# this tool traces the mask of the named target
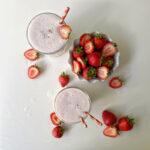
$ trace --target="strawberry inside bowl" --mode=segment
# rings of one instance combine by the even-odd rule
[[[103,81],[107,79],[112,72],[119,66],[119,56],[120,54],[117,47],[117,44],[113,42],[111,38],[108,36],[102,33],[96,32],[92,32],[94,33],[85,33],[82,35],[81,35],[79,39],[74,40],[74,42],[71,48],[70,49],[70,53],[69,62],[72,68],[72,71],[80,78],[78,79],[83,79],[92,82],[98,80],[99,80]]]

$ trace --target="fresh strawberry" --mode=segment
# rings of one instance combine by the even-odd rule
[[[99,79],[103,80],[107,79],[109,71],[109,69],[107,67],[103,66],[101,68],[100,66],[97,70],[97,76]]]
[[[87,59],[82,57],[78,57],[77,59],[78,63],[79,61],[83,70],[84,69],[86,68],[87,60]]]
[[[96,69],[92,67],[87,67],[89,68],[84,69],[82,75],[84,79],[89,80],[90,80],[96,77]]]
[[[39,54],[36,50],[32,49],[30,49],[24,52],[24,56],[29,60],[33,61],[37,59],[38,59],[39,55]]]
[[[94,53],[89,54],[87,58],[88,58],[88,62],[91,66],[95,67],[99,67],[100,65],[100,53],[96,52],[92,52]]]
[[[80,46],[84,46],[86,42],[92,39],[91,35],[87,33],[83,34],[80,38]]]
[[[118,77],[113,77],[109,82],[109,86],[114,89],[116,89],[122,87],[123,81]]]
[[[65,74],[65,72],[63,72],[59,77],[59,81],[62,87],[66,86],[69,82],[70,78],[69,79],[69,75]]]
[[[118,121],[118,125],[117,126],[120,131],[128,131],[132,129],[134,124],[134,119],[133,118],[125,117],[121,117]]]
[[[103,56],[105,57],[114,56],[116,54],[117,50],[116,46],[112,43],[108,42],[110,43],[108,43],[103,47],[102,52]]]
[[[111,126],[115,124],[117,120],[117,118],[114,113],[113,113],[109,111],[105,110],[104,112],[103,110],[102,116],[104,124],[108,126]]]
[[[61,126],[57,126],[55,127],[54,127],[52,131],[52,135],[56,138],[61,138],[63,136],[64,130]]]
[[[104,38],[104,36],[102,34],[98,33],[96,35],[95,33],[93,40],[96,48],[99,49],[101,49],[105,46],[103,45],[107,45],[105,44],[109,42]]]
[[[65,24],[61,26],[60,25],[59,30],[60,36],[64,39],[69,39],[69,37],[72,31],[71,27],[68,25]]]
[[[75,59],[79,57],[82,57],[84,53],[83,48],[80,46],[79,46],[75,48],[74,49],[72,52],[72,54]]]
[[[31,79],[33,79],[37,77],[38,75],[39,77],[40,72],[39,67],[35,65],[31,65],[28,69],[28,77]]]
[[[111,127],[109,126],[105,128],[103,132],[104,135],[110,137],[117,137],[118,136],[118,132],[116,127]]]
[[[61,124],[61,122],[59,118],[57,116],[55,112],[53,112],[50,114],[50,118],[53,124],[56,125],[56,126]]]
[[[84,50],[86,54],[90,54],[93,53],[94,49],[94,45],[92,41],[90,41],[90,40],[86,42],[84,46]]]
[[[72,69],[74,73],[79,74],[81,71],[81,66],[80,62],[79,62],[75,60],[73,60],[72,65]]]
[[[102,62],[101,66],[104,66],[110,69],[111,70],[113,68],[114,64],[114,58],[112,57],[104,57],[102,58]]]

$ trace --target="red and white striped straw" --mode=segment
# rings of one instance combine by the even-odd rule
[[[83,112],[90,117],[93,121],[96,121],[94,122],[98,125],[102,125],[102,122],[101,122],[93,116],[88,112]]]
[[[86,129],[88,127],[83,117],[80,117],[81,122],[85,127]]]
[[[64,11],[64,15],[61,17],[60,24],[64,24],[63,23],[70,9],[71,8],[67,7],[66,8]]]

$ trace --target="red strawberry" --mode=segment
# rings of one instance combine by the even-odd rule
[[[68,75],[63,72],[59,77],[59,81],[62,87],[66,86],[69,82],[70,78],[69,79],[69,75]]]
[[[106,110],[104,112],[103,110],[102,116],[104,124],[108,126],[111,126],[115,124],[117,120],[117,117],[115,116],[116,115],[111,112]]]
[[[96,69],[92,67],[89,67],[83,70],[83,74],[82,75],[84,79],[89,80],[90,80],[96,77]]]
[[[110,137],[117,137],[118,135],[117,128],[115,127],[111,127],[109,126],[105,128],[103,132],[104,135]]]
[[[117,126],[120,131],[128,131],[132,129],[134,124],[134,119],[133,118],[125,117],[121,117],[118,121],[118,125]]]
[[[61,138],[63,136],[64,130],[61,126],[57,126],[55,127],[54,127],[52,131],[52,135],[56,138]]]
[[[81,66],[80,62],[73,60],[72,65],[72,69],[74,73],[79,74],[81,71]]]
[[[94,50],[94,45],[92,41],[87,41],[84,46],[84,50],[86,54],[91,54]]]
[[[87,60],[86,58],[79,57],[78,56],[77,61],[80,62],[82,69],[85,69],[86,68]]]
[[[110,69],[110,71],[113,67],[114,63],[114,58],[112,57],[103,57],[102,60],[102,64],[101,65],[106,67]]]
[[[29,60],[33,61],[37,59],[38,59],[39,55],[39,54],[36,50],[32,49],[30,49],[24,52],[24,56]]]
[[[69,39],[69,37],[72,31],[71,27],[68,25],[65,24],[61,26],[60,25],[59,30],[60,36],[64,39]]]
[[[89,54],[87,58],[88,58],[88,62],[91,66],[95,67],[99,67],[100,65],[100,53],[96,52],[92,52],[94,53]]]
[[[122,87],[122,85],[123,81],[118,77],[113,77],[109,82],[109,86],[114,89],[116,89]]]
[[[96,35],[95,33],[93,40],[96,48],[99,49],[103,48],[104,46],[104,44],[105,46],[108,41],[104,38],[102,34],[97,33]]]
[[[38,67],[39,66],[33,65],[31,65],[28,69],[28,77],[31,79],[33,79],[37,77],[38,75],[39,77],[40,71]]]
[[[99,79],[103,80],[107,79],[109,71],[109,69],[107,67],[103,66],[101,68],[100,66],[97,70],[97,76]]]
[[[53,124],[56,125],[56,126],[61,124],[61,122],[59,118],[57,116],[55,112],[53,112],[50,114],[50,118]]]
[[[102,53],[104,57],[112,56],[116,54],[117,50],[116,46],[112,43],[110,43],[110,42],[106,44],[103,48]]]
[[[91,35],[87,33],[83,34],[80,38],[80,46],[84,46],[86,42],[92,39]]]
[[[84,53],[83,48],[79,46],[75,48],[72,52],[73,57],[75,58],[82,57]]]

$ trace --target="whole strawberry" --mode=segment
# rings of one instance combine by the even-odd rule
[[[96,48],[98,49],[102,49],[104,46],[108,41],[105,39],[103,34],[97,33],[96,35],[95,33],[93,40]]]
[[[69,75],[65,74],[65,72],[63,72],[59,77],[59,81],[62,87],[66,86],[69,82],[70,78],[69,79]]]
[[[55,127],[54,127],[52,131],[52,135],[56,138],[61,138],[63,136],[64,130],[61,126],[57,126]]]
[[[132,129],[134,124],[134,119],[133,118],[125,117],[121,117],[118,121],[118,126],[117,124],[118,130],[123,131],[128,131]]]
[[[89,68],[84,69],[82,75],[84,79],[89,80],[90,80],[96,77],[96,69],[92,67],[87,67]]]
[[[105,110],[104,112],[103,110],[102,116],[104,124],[108,126],[111,126],[115,124],[117,120],[117,118],[114,113],[113,113],[109,111]]]
[[[101,56],[100,53],[96,52],[92,52],[94,53],[89,54],[87,58],[88,59],[88,63],[92,66],[95,67],[99,67],[100,65]]]
[[[83,48],[80,46],[79,46],[75,48],[74,49],[72,52],[72,56],[75,58],[82,57],[84,53]]]

